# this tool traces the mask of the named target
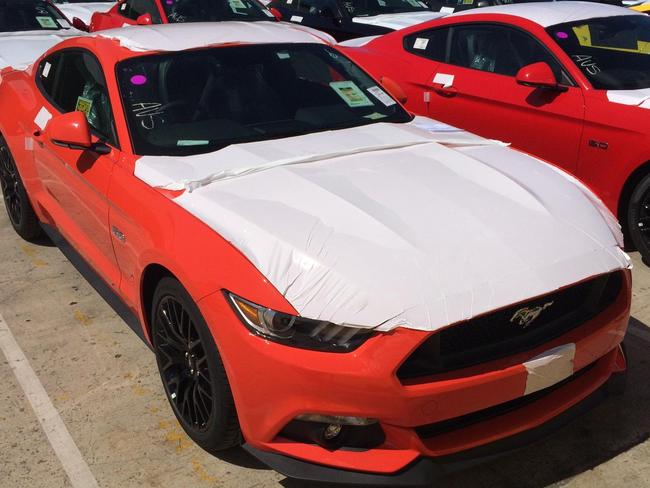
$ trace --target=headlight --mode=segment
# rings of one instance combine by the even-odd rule
[[[334,324],[330,322],[309,319],[276,311],[256,304],[226,291],[227,297],[242,322],[254,333],[272,341],[295,347],[331,352],[346,352],[356,349],[370,337],[373,333],[372,329]]]

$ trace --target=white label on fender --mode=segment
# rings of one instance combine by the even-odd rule
[[[448,74],[438,73],[434,76],[433,83],[443,85],[443,87],[448,88],[452,86],[454,81],[454,75]]]
[[[42,130],[44,130],[47,124],[52,117],[52,114],[44,107],[42,107],[36,116],[34,120],[35,124]]]
[[[416,38],[415,43],[414,41],[413,48],[416,49],[423,50],[427,48],[429,40],[430,39],[424,38]]]
[[[33,149],[33,139],[30,137],[26,137],[25,140],[25,150],[28,151],[32,151]]]
[[[522,364],[526,369],[528,374],[526,384],[525,395],[547,388],[571,376],[574,372],[575,344],[571,343],[551,349],[528,361]]]
[[[303,18],[302,16],[294,16],[296,15],[292,16],[291,15],[290,20],[291,22],[295,22],[299,23],[302,22]]]

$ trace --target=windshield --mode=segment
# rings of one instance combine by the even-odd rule
[[[274,15],[255,0],[166,0],[161,2],[170,23],[200,22],[219,21],[246,21],[275,20]]]
[[[340,3],[352,17],[367,16],[371,16],[383,14],[424,11],[430,10],[425,1],[411,0],[344,0]]]
[[[604,18],[598,18],[556,25],[546,29],[555,41],[571,58],[595,88],[613,90],[650,88],[650,17],[645,15],[626,15]]]
[[[57,10],[43,1],[26,1],[6,0],[0,2],[0,32],[13,32],[26,31],[49,30],[58,30],[64,28],[69,28],[69,24]]]
[[[73,3],[115,3],[116,0],[56,0],[54,3],[60,4]]]
[[[412,118],[396,102],[359,68],[341,54],[326,46],[318,44],[267,44],[211,48],[177,53],[148,55],[121,62],[117,67],[118,81],[135,153],[142,155],[183,155],[205,153],[236,143],[274,139],[321,131],[365,125],[377,122],[406,122]]]

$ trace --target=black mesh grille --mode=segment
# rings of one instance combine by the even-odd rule
[[[431,336],[414,352],[400,368],[397,374],[401,380],[445,372],[489,361],[535,348],[578,327],[604,310],[615,301],[621,290],[623,279],[620,271],[598,277],[527,302],[517,304],[500,310],[447,328]],[[526,319],[539,310],[536,318],[525,326]]]
[[[578,378],[592,369],[596,363],[594,362],[566,379],[551,386],[531,394],[514,399],[492,407],[458,417],[426,425],[420,426],[415,429],[420,438],[427,439],[446,433],[465,428],[477,423],[492,419],[528,405],[546,396]]]

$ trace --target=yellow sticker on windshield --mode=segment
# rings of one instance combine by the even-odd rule
[[[650,54],[650,42],[637,40],[637,49],[611,46],[598,45],[598,42],[593,43],[590,27],[589,25],[574,26],[572,29],[578,41],[581,46],[599,49],[643,54]]]
[[[42,28],[51,29],[58,29],[58,25],[55,21],[55,20],[50,17],[46,16],[37,16],[36,19]]]
[[[83,113],[88,117],[89,117],[92,107],[92,100],[79,96],[76,105],[75,110]]]
[[[350,81],[340,81],[336,82],[330,82],[329,84],[332,89],[351,107],[374,106],[373,102],[368,98],[354,82]]]

